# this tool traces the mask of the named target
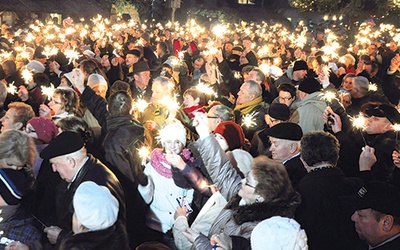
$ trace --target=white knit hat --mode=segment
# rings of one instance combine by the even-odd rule
[[[250,172],[253,161],[253,158],[251,154],[244,150],[240,149],[234,149],[231,153],[235,159],[237,164],[238,169],[242,172],[244,176],[248,176],[246,175]]]
[[[108,188],[104,186],[100,186],[95,183],[91,181],[86,181],[79,185],[75,193],[73,200],[73,204],[76,216],[78,220],[82,225],[91,230],[100,230],[105,229],[112,226],[117,220],[119,208],[119,204],[117,199],[112,195]]]
[[[299,224],[295,220],[286,217],[274,216],[259,223],[253,230],[251,236],[251,244],[252,250],[308,250],[307,241],[307,237],[305,231],[301,229]]]
[[[95,57],[95,53],[90,50],[86,50],[82,53],[85,55],[91,58],[94,58]]]
[[[107,81],[105,79],[102,75],[98,74],[91,74],[88,78],[88,80],[87,85],[91,88],[93,89],[96,85],[103,85],[106,89],[107,92],[108,86]]]
[[[32,60],[26,65],[27,69],[28,69],[34,73],[43,73],[45,70],[45,66],[40,62],[36,60]]]
[[[159,136],[156,138],[161,142],[162,146],[168,140],[174,141],[179,140],[185,147],[186,143],[186,131],[182,124],[180,123],[170,123],[163,128],[159,130]]]

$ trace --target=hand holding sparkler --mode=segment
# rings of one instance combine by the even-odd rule
[[[49,119],[51,119],[52,110],[46,105],[45,104],[41,104],[39,108],[39,116]]]
[[[359,158],[359,170],[362,171],[367,171],[371,170],[372,166],[376,163],[377,159],[374,153],[375,151],[375,149],[371,147],[367,146],[363,147],[363,148]]]
[[[393,72],[394,71],[398,70],[400,66],[400,55],[398,54],[396,54],[395,57],[392,58],[391,63],[389,69],[389,70]]]
[[[29,93],[26,87],[21,85],[19,88],[18,92],[18,96],[21,100],[22,101],[24,102],[28,100],[29,98]]]
[[[394,150],[392,154],[393,162],[394,163],[396,167],[400,169],[400,153],[398,151]]]
[[[210,133],[208,126],[208,119],[205,113],[196,112],[194,115],[196,116],[193,119],[193,125],[196,129],[196,130],[199,135],[200,139],[203,139],[207,137]]]
[[[325,110],[323,114],[323,119],[324,121],[331,130],[335,133],[342,131],[342,122],[340,116],[335,113],[334,112],[331,107],[328,106]]]

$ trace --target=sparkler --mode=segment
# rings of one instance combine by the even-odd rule
[[[369,83],[368,90],[374,92],[376,92],[378,88],[377,84],[373,83]]]
[[[52,99],[55,89],[54,85],[52,84],[51,83],[49,87],[41,86],[41,91],[43,96],[44,95],[45,96],[44,103],[46,100],[49,101]]]
[[[336,100],[336,95],[335,93],[330,91],[326,91],[324,95],[324,99],[328,102],[329,105],[333,103],[332,102],[335,98]]]
[[[14,80],[12,83],[11,82],[7,88],[7,93],[11,93],[9,94],[14,95],[17,93],[17,88],[14,84]]]
[[[133,103],[133,108],[137,110],[137,111],[141,113],[142,112],[148,107],[149,103],[147,102],[143,99],[139,99]]]
[[[213,96],[217,97],[217,93],[213,90],[211,86],[207,84],[202,82],[201,83],[200,79],[198,85],[196,85],[196,89],[203,93],[207,95],[215,95]]]
[[[245,114],[242,118],[242,126],[246,126],[248,128],[258,125],[257,124],[255,121],[255,116],[258,115],[259,112],[253,112],[249,114]]]
[[[33,73],[28,69],[26,68],[22,70],[21,73],[21,78],[24,79],[24,80],[26,84],[30,84],[33,80]]]
[[[359,115],[356,116],[351,119],[353,127],[359,130],[363,140],[364,144],[367,145],[365,138],[362,132],[366,127],[366,124],[367,120],[365,116],[360,111]]]
[[[138,150],[138,154],[141,160],[141,165],[144,166],[145,166],[146,162],[149,157],[151,152],[150,153],[150,148],[146,146],[142,146],[141,148],[137,149]]]

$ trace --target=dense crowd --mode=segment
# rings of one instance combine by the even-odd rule
[[[391,25],[362,23],[354,39],[331,23],[312,28],[301,23],[289,30],[280,24],[254,23],[197,25],[193,19],[184,25],[177,23],[139,24],[131,20],[108,20],[99,16],[86,23],[68,18],[61,21],[49,19],[44,22],[28,19],[17,25],[2,24],[0,43],[0,101],[1,123],[0,146],[0,249],[324,249],[400,249],[400,147],[398,137],[400,126],[400,79],[399,29]]]

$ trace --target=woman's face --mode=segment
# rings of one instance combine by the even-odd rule
[[[191,95],[188,94],[184,96],[184,98],[183,103],[185,107],[190,107],[198,105],[199,102],[197,97],[195,100]]]
[[[178,140],[166,140],[163,144],[164,149],[165,151],[169,151],[169,150],[176,154],[180,154],[184,148],[184,145]]]
[[[350,92],[351,91],[353,87],[353,83],[354,79],[351,77],[347,77],[343,82],[343,89],[345,89],[345,90]]]
[[[64,108],[64,104],[63,102],[60,94],[54,94],[52,99],[49,103],[48,106],[54,111],[54,115],[59,115],[65,112]]]
[[[258,181],[256,181],[254,175],[253,170],[251,170],[247,176],[246,178],[242,179],[241,184],[242,182],[242,185],[238,193],[238,194],[246,203],[247,204],[251,204],[255,203],[256,199],[256,198],[260,197],[259,195],[255,193],[255,188],[258,183]]]

